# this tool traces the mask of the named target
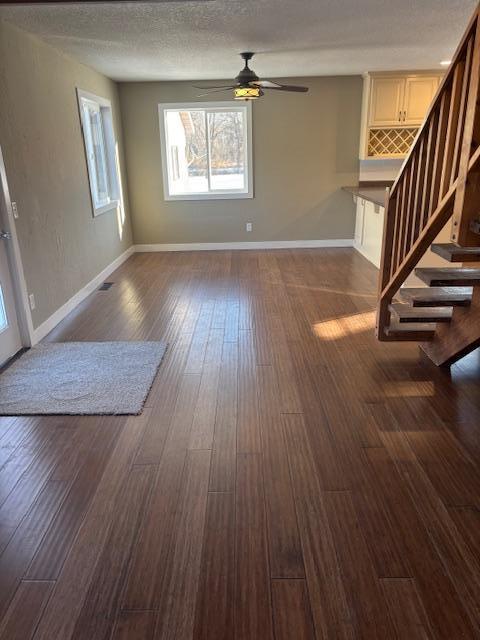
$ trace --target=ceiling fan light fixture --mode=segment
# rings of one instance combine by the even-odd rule
[[[262,94],[259,87],[246,86],[234,87],[234,96],[236,100],[250,100],[259,98]]]

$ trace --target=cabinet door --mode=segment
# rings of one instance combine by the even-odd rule
[[[361,245],[363,240],[363,233],[364,215],[365,201],[361,198],[357,196],[356,207],[356,220],[354,240],[356,245]]]
[[[421,125],[439,85],[439,77],[433,76],[413,76],[406,78],[405,85],[404,110],[403,123],[406,125]]]
[[[363,237],[363,241],[361,247],[361,253],[376,266],[380,267],[382,247],[384,218],[385,210],[384,208],[367,201],[365,204],[364,214]]]
[[[401,121],[404,97],[405,77],[380,77],[372,79],[372,84],[370,108],[370,126],[400,125]]]

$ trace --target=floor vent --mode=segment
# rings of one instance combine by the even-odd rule
[[[104,282],[99,288],[98,290],[100,291],[104,291],[110,289],[111,287],[114,283],[112,282]]]

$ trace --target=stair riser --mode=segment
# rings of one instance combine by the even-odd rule
[[[470,306],[470,300],[448,301],[436,300],[434,301],[411,301],[412,307],[417,308],[447,307],[466,307]]]
[[[424,323],[433,323],[431,322],[439,323],[449,323],[451,320],[451,318],[435,317],[426,317],[424,318],[420,316],[418,317],[407,318],[399,316],[397,316],[398,320],[401,324]]]
[[[454,254],[443,253],[439,251],[435,251],[435,253],[444,259],[452,263],[480,263],[480,256],[477,255],[456,253]]]
[[[426,332],[421,334],[405,332],[399,333],[391,333],[387,332],[385,341],[406,342],[425,342],[433,340],[434,336],[434,333]]]
[[[480,279],[470,279],[448,280],[439,280],[435,279],[423,278],[419,276],[427,285],[434,287],[465,287],[480,286]]]

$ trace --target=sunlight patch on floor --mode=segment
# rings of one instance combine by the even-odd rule
[[[383,383],[382,387],[383,395],[388,398],[405,397],[433,397],[435,394],[435,387],[434,382],[429,380],[423,381],[413,380],[411,381],[396,381]]]
[[[330,320],[318,322],[313,325],[313,330],[316,336],[324,340],[332,341],[347,337],[347,336],[369,330],[373,330],[375,326],[376,312],[373,310],[367,312],[354,314]]]

